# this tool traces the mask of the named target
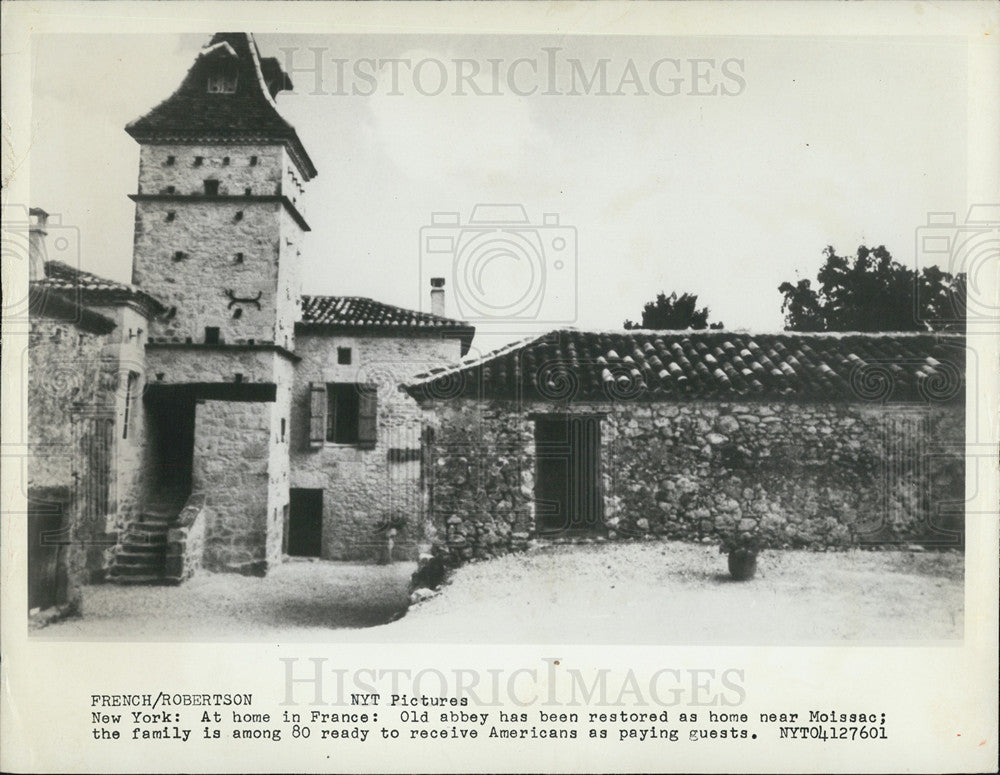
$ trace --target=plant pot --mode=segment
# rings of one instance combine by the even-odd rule
[[[730,552],[728,556],[728,567],[731,577],[737,581],[745,581],[753,578],[756,572],[757,562],[757,553],[751,550],[739,549]]]

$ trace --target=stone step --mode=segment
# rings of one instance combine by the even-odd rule
[[[137,548],[126,545],[115,555],[115,561],[116,565],[127,564],[136,564],[155,565],[162,564],[165,560],[165,552],[161,551],[150,552],[145,550],[141,547]]]
[[[125,541],[134,538],[142,540],[140,541],[151,540],[165,541],[167,537],[167,530],[163,528],[151,527],[147,527],[133,524],[126,533],[125,537]]]
[[[132,575],[130,576],[117,576],[111,573],[111,582],[122,584],[162,584],[166,581],[165,577],[162,573],[160,574]]]
[[[121,542],[119,552],[130,552],[146,554],[160,555],[164,554],[166,545],[165,542],[136,541],[132,540],[125,540]]]
[[[163,563],[151,562],[153,563],[145,562],[132,563],[124,562],[116,562],[111,570],[113,575],[118,576],[126,576],[152,574],[162,574],[164,570]]]

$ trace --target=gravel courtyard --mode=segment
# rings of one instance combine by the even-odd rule
[[[406,611],[409,580],[416,567],[416,563],[397,563],[388,566],[293,559],[272,570],[266,578],[210,573],[199,574],[179,586],[124,586],[109,584],[86,586],[83,590],[83,614],[36,630],[36,637],[75,640],[134,640],[159,641],[192,640],[212,641],[273,640],[321,640],[340,639],[336,633],[366,633],[371,626],[388,621]]]
[[[178,587],[87,586],[84,590],[84,615],[37,630],[36,637],[75,640],[324,640],[329,641],[644,644],[726,643],[743,645],[804,643],[938,641],[963,637],[963,555],[957,552],[859,551],[819,553],[793,550],[763,552],[754,581],[738,583],[729,579],[724,558],[714,546],[668,542],[554,545],[460,568],[440,595],[411,608],[403,619],[393,620],[406,609],[408,580],[416,565],[404,562],[386,566],[292,560],[262,579],[226,574],[203,574]]]
[[[640,544],[558,545],[461,568],[441,595],[412,608],[405,619],[372,632],[377,639],[383,632],[414,641],[517,643],[661,644],[710,643],[750,645],[769,644],[948,640],[963,637],[964,559],[960,552],[860,551],[818,553],[798,550],[766,551],[759,557],[757,577],[749,582],[732,582],[716,545],[653,542]]]

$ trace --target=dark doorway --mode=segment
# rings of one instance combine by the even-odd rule
[[[157,490],[185,498],[191,491],[195,422],[195,398],[181,391],[164,391],[148,401],[147,409],[153,433],[157,466]]]
[[[49,608],[66,602],[68,593],[67,552],[70,545],[63,504],[28,500],[28,610]]]
[[[537,418],[535,422],[536,472],[536,524],[538,533],[603,532],[603,502],[601,482],[601,446],[600,417],[592,415],[551,415]]]
[[[319,489],[309,489],[291,488],[290,493],[290,513],[288,522],[287,551],[290,556],[319,557],[322,553],[323,490]]]

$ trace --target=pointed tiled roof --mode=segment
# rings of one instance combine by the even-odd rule
[[[462,339],[462,353],[467,352],[475,331],[467,322],[383,303],[366,297],[350,296],[302,296],[302,319],[299,327],[318,329],[324,328],[377,330],[384,331],[433,331],[450,332]]]
[[[283,142],[296,159],[306,180],[316,176],[316,171],[294,128],[279,114],[273,95],[292,86],[276,59],[261,58],[254,37],[247,33],[216,33],[191,67],[182,83],[172,95],[145,115],[127,125],[126,131],[139,142],[158,141],[192,142],[218,140],[253,142]],[[219,60],[232,60],[237,76],[235,92],[231,93],[209,93],[207,86],[209,72],[218,65]]]
[[[157,299],[135,286],[111,280],[70,266],[62,262],[51,260],[45,263],[45,278],[31,282],[31,286],[39,293],[49,292],[88,306],[110,306],[126,304],[136,307],[148,315],[164,311],[166,307]]]
[[[959,401],[964,399],[965,342],[961,335],[888,333],[884,334],[755,334],[744,332],[642,331],[596,332],[561,330],[508,346],[483,356],[416,376],[404,389],[418,399],[443,399],[455,397],[510,398],[564,401],[801,399],[863,401]]]

